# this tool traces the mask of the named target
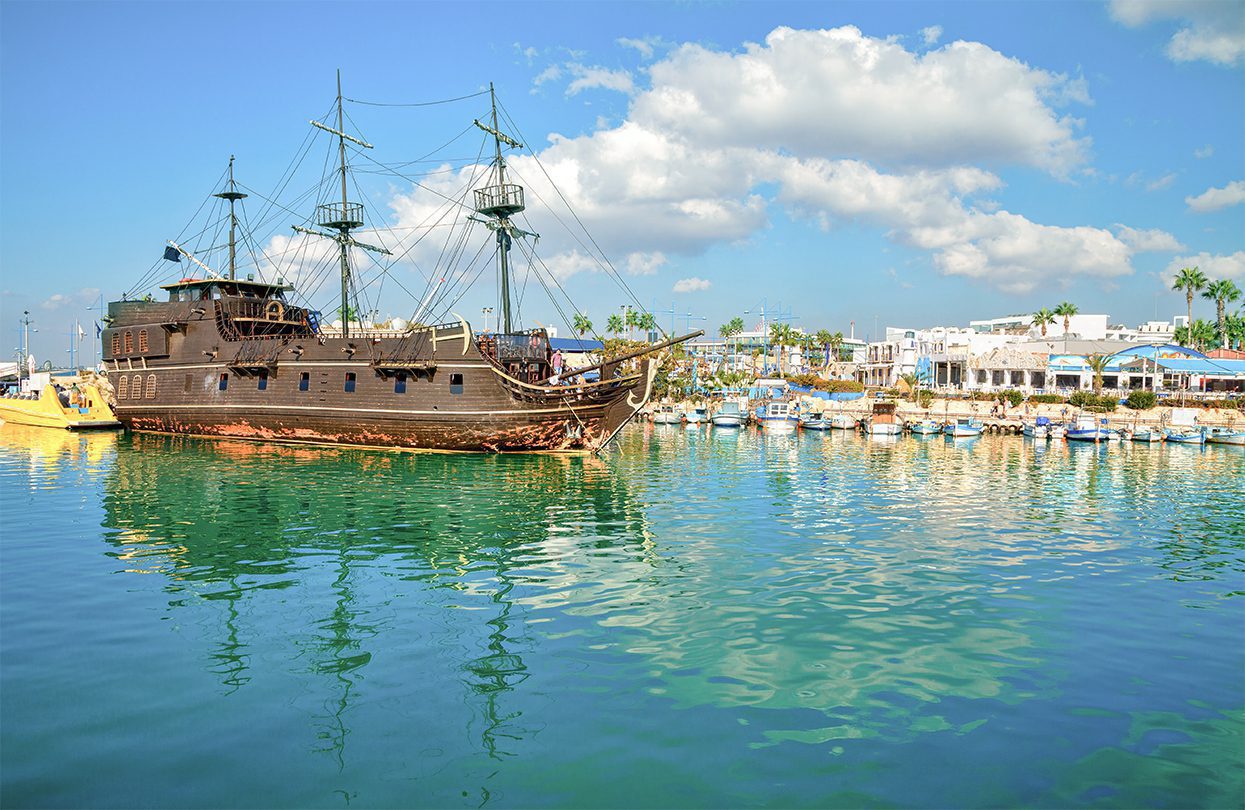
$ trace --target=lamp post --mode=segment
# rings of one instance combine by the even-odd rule
[[[96,334],[92,336],[92,370],[98,368],[99,338],[99,320],[104,318],[104,308],[102,292],[100,292],[96,302],[85,309],[88,311],[93,311],[97,313],[94,323],[96,330]]]
[[[491,307],[483,307],[482,310],[482,316],[484,320],[484,331],[487,332],[489,331],[489,317],[495,309]]]

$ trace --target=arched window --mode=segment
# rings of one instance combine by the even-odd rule
[[[141,375],[134,375],[131,383],[132,387],[131,398],[136,399],[140,399],[142,394],[142,379]]]
[[[140,329],[138,335],[139,352],[144,353],[149,350],[148,333],[147,329]]]
[[[133,352],[133,335],[131,331],[127,330],[124,334],[124,353],[129,354]]]
[[[152,374],[147,377],[147,385],[145,393],[145,399],[154,399],[156,394],[156,376]],[[146,334],[144,332],[139,334]]]
[[[128,391],[128,377],[123,375],[118,379],[117,394],[117,399],[127,399]]]
[[[114,333],[111,337],[111,353],[115,356],[121,354],[121,333]]]

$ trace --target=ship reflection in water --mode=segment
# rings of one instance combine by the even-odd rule
[[[141,435],[0,434],[0,508],[56,529],[0,543],[3,576],[0,804],[137,806],[738,806],[1226,804],[1239,795],[1244,661],[1235,594],[1245,592],[1245,455],[1237,448],[1047,447],[1004,436],[969,442],[875,441],[849,434],[768,435],[754,431],[664,430],[636,424],[607,456],[414,454]],[[116,751],[142,752],[116,768]]]

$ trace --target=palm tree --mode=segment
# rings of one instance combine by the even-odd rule
[[[1174,338],[1180,345],[1200,351],[1204,351],[1206,347],[1215,340],[1216,332],[1214,325],[1201,319],[1196,319],[1190,327],[1178,327],[1175,331]]]
[[[770,340],[777,348],[777,366],[779,375],[783,374],[783,360],[782,349],[786,346],[791,344],[792,336],[792,329],[788,324],[782,323],[771,323]]]
[[[618,337],[626,328],[624,319],[621,315],[615,314],[611,314],[607,320],[607,331]]]
[[[1067,336],[1070,326],[1070,318],[1078,313],[1078,307],[1070,302],[1061,302],[1053,311],[1054,316],[1063,317],[1064,334],[1066,343]]]
[[[1109,356],[1104,354],[1092,354],[1086,358],[1086,364],[1094,374],[1093,383],[1093,391],[1096,396],[1100,395],[1102,387],[1102,375],[1109,361]]]
[[[638,327],[639,313],[632,309],[628,306],[625,311],[624,320],[626,328],[628,339],[631,340],[633,330]]]
[[[723,339],[728,342],[733,338],[741,334],[744,328],[743,318],[735,317],[720,327],[719,332]],[[737,345],[732,352],[733,357],[738,351]]]
[[[1043,308],[1033,314],[1032,325],[1040,327],[1042,337],[1045,338],[1047,334],[1047,326],[1055,321],[1055,316],[1053,312],[1047,309]]]
[[[1245,310],[1241,313],[1236,315],[1231,314],[1225,315],[1225,326],[1228,343],[1224,348],[1235,349],[1240,349],[1245,348]]]
[[[911,397],[914,402],[916,401],[918,392],[922,378],[919,374],[913,372],[900,375],[899,380],[903,382],[908,386]]]
[[[643,312],[638,315],[636,319],[636,325],[645,335],[645,340],[648,341],[648,335],[656,331],[657,326],[655,318],[653,314],[649,312]]]
[[[577,331],[581,338],[587,333],[592,331],[593,327],[592,321],[583,313],[577,313],[572,317],[573,328]]]
[[[1226,304],[1234,302],[1241,297],[1241,290],[1230,280],[1225,279],[1217,281],[1210,282],[1202,294],[1203,297],[1216,302],[1217,310],[1217,323],[1221,348],[1228,348],[1228,342],[1226,316],[1225,312]]]
[[[1187,300],[1188,316],[1187,324],[1191,325],[1193,321],[1191,309],[1193,297],[1195,292],[1204,288],[1208,281],[1205,275],[1196,266],[1192,268],[1182,268],[1175,278],[1172,289],[1185,291]]]

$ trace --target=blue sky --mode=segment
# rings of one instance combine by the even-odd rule
[[[21,311],[29,309],[39,331],[31,342],[40,359],[64,360],[69,326],[98,295],[114,299],[148,273],[167,240],[183,230],[233,153],[239,177],[255,190],[271,190],[307,134],[307,121],[329,111],[340,66],[348,98],[385,102],[435,101],[477,92],[491,81],[531,148],[512,163],[540,191],[533,154],[551,171],[631,291],[669,327],[671,305],[712,329],[746,310],[789,308],[799,326],[871,333],[877,324],[924,326],[1031,311],[1066,300],[1126,324],[1184,312],[1183,296],[1168,291],[1164,276],[1185,263],[1245,283],[1245,2],[777,3],[32,3],[0,4],[0,180],[3,349],[11,356]],[[425,108],[347,107],[353,121],[384,163],[415,159],[446,142],[485,110],[478,100]],[[627,295],[532,205],[529,222],[543,236],[538,248],[576,305],[601,326]],[[387,224],[413,225],[436,197],[392,179],[368,187],[369,202]],[[434,255],[416,250],[390,273],[416,296],[437,272]],[[496,297],[487,276],[453,308],[474,320]],[[524,295],[523,323],[558,323],[556,311],[534,292]],[[380,314],[408,315],[416,305],[394,285]],[[466,171],[460,162],[440,177],[447,185]],[[329,284],[312,303],[332,308]],[[1194,313],[1211,318],[1214,305],[1198,301]]]

